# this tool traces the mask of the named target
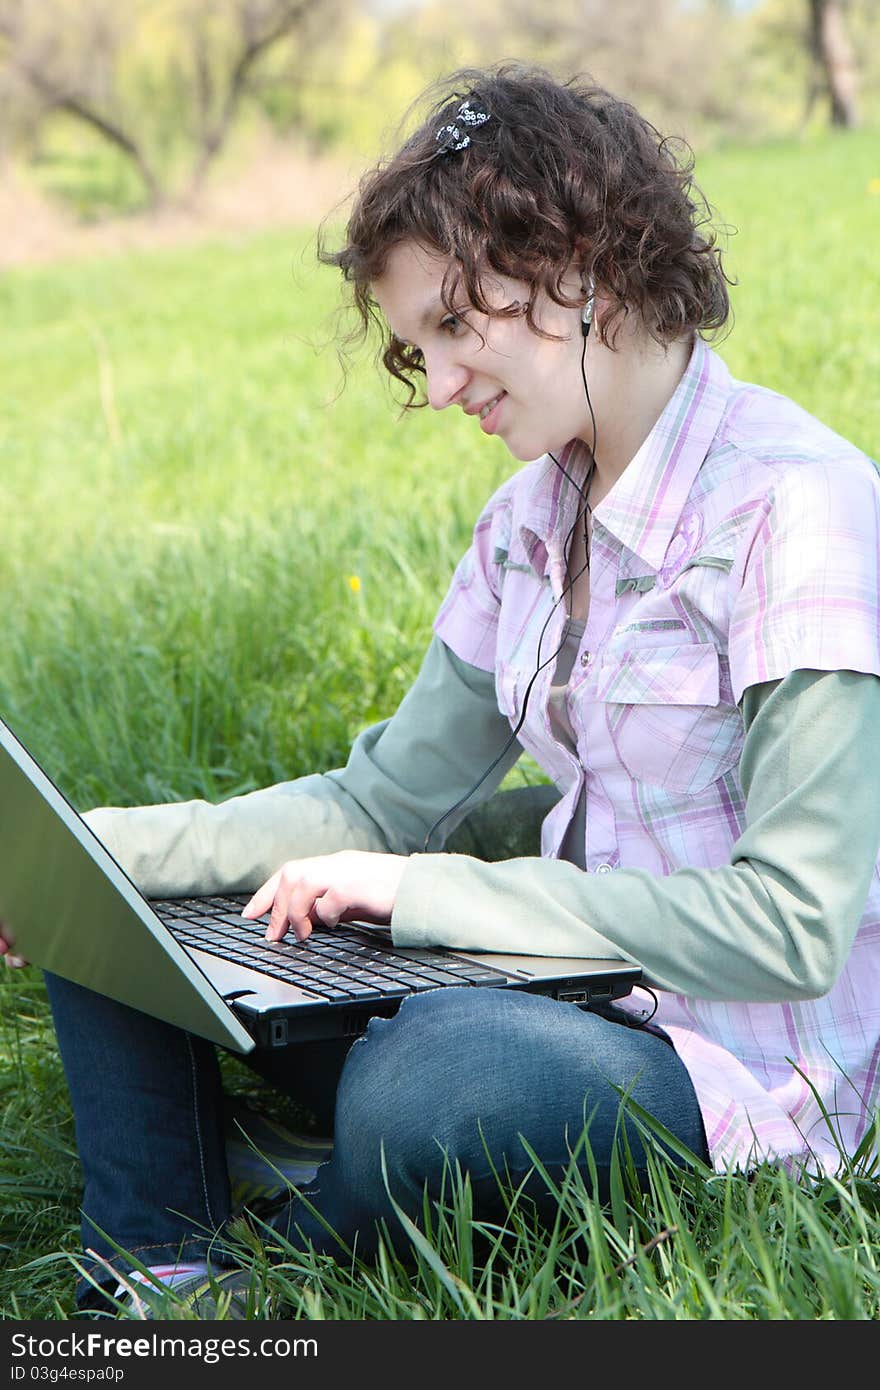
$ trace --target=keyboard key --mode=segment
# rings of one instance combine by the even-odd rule
[[[368,984],[385,998],[398,997],[402,997],[410,992],[407,986],[399,981],[392,981],[385,979],[376,979],[364,981]]]
[[[446,984],[456,984],[460,983],[459,978],[447,972],[434,969],[421,968],[416,971],[412,972],[420,978],[439,985]]]
[[[348,995],[360,1001],[377,998],[381,997],[378,991],[370,986],[353,981],[346,980],[341,986]]]
[[[486,966],[451,963],[443,968],[450,973],[463,978],[473,983],[492,982],[499,982],[507,978],[504,974]]]

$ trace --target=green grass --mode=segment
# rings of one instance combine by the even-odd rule
[[[482,502],[512,468],[502,444],[484,441],[462,416],[397,418],[385,388],[368,362],[357,368],[342,395],[332,346],[337,285],[329,272],[316,271],[307,239],[277,235],[9,274],[0,283],[2,593],[5,613],[0,709],[78,807],[203,795],[212,798],[341,763],[357,730],[393,709],[416,671],[436,607]],[[879,1314],[877,1187],[854,1176],[810,1190],[769,1168],[754,1179],[675,1176],[659,1159],[651,1192],[642,1198],[623,1185],[605,1211],[572,1184],[556,1232],[537,1232],[514,1202],[505,1239],[489,1231],[475,1252],[464,1187],[409,1268],[388,1255],[365,1270],[294,1255],[265,1272],[268,1291],[289,1293],[294,1317],[874,1318]],[[712,155],[699,168],[701,183],[724,219],[740,229],[729,245],[737,326],[720,347],[733,372],[786,392],[878,458],[879,288],[872,249],[880,237],[880,199],[868,186],[880,173],[875,132]],[[0,1316],[64,1317],[72,1308],[70,1252],[77,1250],[79,1181],[71,1116],[38,971],[0,972]],[[229,1059],[225,1074],[232,1089],[254,1088],[243,1067]]]

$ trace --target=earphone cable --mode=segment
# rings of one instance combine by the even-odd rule
[[[561,645],[542,662],[541,648],[547,629],[559,603],[565,600],[582,574],[589,570],[589,546],[588,519],[591,513],[589,495],[596,467],[597,423],[589,391],[585,368],[587,335],[585,331],[580,366],[584,388],[592,424],[593,438],[587,475],[583,486],[579,485],[552,452],[547,451],[555,465],[577,491],[583,502],[577,513],[563,545],[566,567],[566,582],[558,598],[553,602],[538,639],[537,664],[524,693],[522,708],[518,722],[499,753],[472,787],[437,819],[427,832],[423,845],[423,852],[428,853],[430,842],[439,827],[471,799],[502,760],[516,739],[525,719],[531,692],[539,673],[560,654],[565,641],[564,629]],[[571,543],[577,526],[583,518],[584,534],[585,563],[573,577],[570,572]]]

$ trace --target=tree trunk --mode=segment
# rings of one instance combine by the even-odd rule
[[[847,128],[855,127],[858,123],[857,103],[858,77],[852,48],[845,25],[844,0],[809,0],[811,15],[811,40],[815,69],[821,73],[830,98],[832,125]]]
[[[200,133],[198,154],[191,173],[186,193],[187,198],[195,198],[201,190],[209,168],[224,145],[245,92],[251,71],[267,51],[296,31],[297,27],[316,5],[316,0],[290,0],[280,11],[266,29],[245,31],[244,42],[226,84],[226,90],[219,110],[213,120],[209,117],[212,76],[208,70],[208,58],[204,51],[202,36],[196,33],[196,63],[205,67],[202,81],[204,122]]]
[[[144,187],[148,210],[155,211],[164,199],[160,181],[138,144],[120,127],[75,97],[63,97],[54,103],[57,108],[82,121],[98,132],[130,158],[140,174]]]

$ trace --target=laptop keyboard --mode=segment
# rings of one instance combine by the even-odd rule
[[[210,897],[194,899],[175,899],[152,902],[151,906],[182,946],[195,948],[290,983],[332,1002],[365,1002],[378,999],[399,999],[410,993],[446,986],[501,985],[508,977],[492,968],[427,949],[406,949],[406,955],[397,954],[393,946],[386,946],[368,931],[346,926],[334,929],[316,927],[304,942],[297,941],[291,934],[280,942],[267,942],[264,935],[269,915],[250,921],[239,915],[248,897]]]

